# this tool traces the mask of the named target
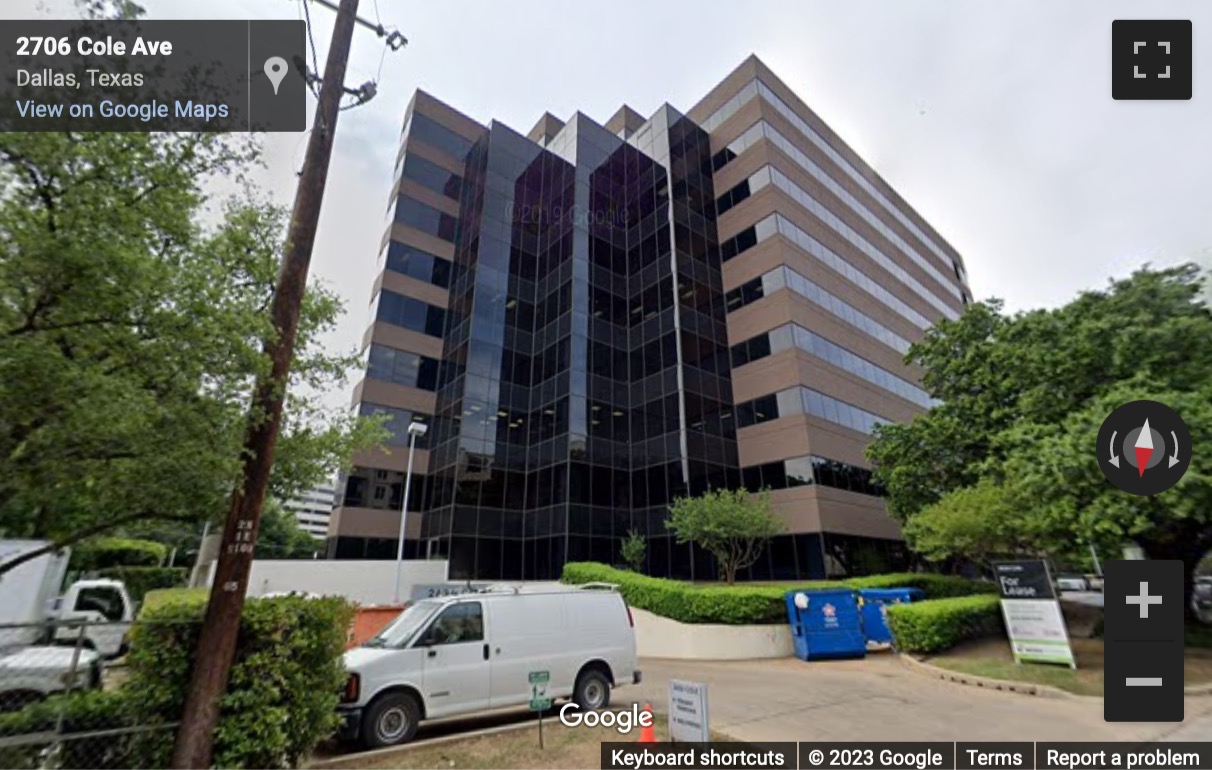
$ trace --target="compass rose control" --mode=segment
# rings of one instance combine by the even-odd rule
[[[1190,462],[1190,432],[1178,414],[1167,406],[1155,401],[1141,400],[1124,404],[1113,411],[1100,428],[1097,448],[1099,465],[1107,479],[1120,490],[1136,495],[1151,496],[1168,490],[1182,478]]]

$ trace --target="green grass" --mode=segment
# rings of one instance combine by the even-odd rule
[[[1019,666],[1014,663],[1008,642],[1003,636],[966,642],[950,650],[925,658],[926,662],[943,669],[995,679],[1049,685],[1075,694],[1099,696],[1103,694],[1104,645],[1101,639],[1071,637],[1070,642],[1078,667],[1075,671],[1059,665],[1025,663]],[[1212,682],[1212,653],[1209,649],[1188,645],[1184,655],[1184,676],[1186,684],[1190,686]]]
[[[146,594],[140,607],[140,613],[171,603],[182,602],[205,602],[209,595],[210,587],[196,587],[194,588],[178,588],[153,590]]]
[[[1085,669],[1074,670],[1064,666],[1026,663],[1019,665],[1008,661],[985,659],[951,659],[935,657],[928,661],[933,665],[960,673],[995,679],[1046,685],[1080,695],[1102,696],[1103,692],[1102,672]]]

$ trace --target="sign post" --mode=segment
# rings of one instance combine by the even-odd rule
[[[1076,669],[1076,663],[1061,610],[1046,563],[1042,560],[1011,561],[993,564],[997,580],[1002,609],[1013,654],[1016,663],[1031,662],[1059,663]]]
[[[669,733],[672,741],[709,743],[710,737],[707,692],[707,684],[674,680],[670,680],[668,690]]]
[[[531,689],[530,710],[538,712],[540,747],[545,749],[543,736],[542,717],[543,711],[552,707],[552,698],[548,696],[547,689],[550,678],[550,671],[533,671],[528,674],[528,679]]]

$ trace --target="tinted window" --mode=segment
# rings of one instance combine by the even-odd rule
[[[403,170],[403,176],[419,183],[432,191],[453,199],[458,200],[461,189],[462,179],[456,174],[426,159],[410,153],[405,160]]]
[[[399,242],[391,241],[387,247],[386,260],[386,269],[405,275],[445,288],[449,288],[451,271],[451,262],[414,247]]]
[[[398,222],[439,238],[453,242],[455,238],[456,218],[427,205],[406,196],[400,196],[398,200],[394,220]]]
[[[445,311],[416,299],[404,296],[384,289],[378,298],[375,319],[431,336],[441,336],[445,319]]]
[[[420,113],[414,113],[411,118],[410,137],[419,140],[432,147],[440,150],[460,160],[464,158],[470,149],[472,142]]]
[[[809,456],[742,469],[745,487],[753,492],[757,487],[758,475],[762,486],[778,489],[815,483],[821,485],[873,496],[884,496],[884,489],[873,481],[871,470],[822,457]]]
[[[723,242],[720,247],[722,261],[727,261],[736,256],[740,253],[757,244],[758,240],[755,227],[749,227],[739,233],[735,236]]]
[[[751,192],[750,184],[748,178],[728,191],[721,195],[717,201],[717,212],[721,215],[750,196]]]
[[[425,643],[431,645],[440,645],[483,641],[483,626],[482,607],[479,602],[467,602],[453,605],[444,610],[431,625],[422,638]]]
[[[389,433],[386,441],[388,445],[405,447],[409,446],[410,438],[408,427],[413,422],[417,422],[429,424],[431,420],[430,416],[417,413],[408,410],[366,402],[360,404],[359,413],[363,416],[387,415],[388,419],[384,426]],[[433,431],[428,431],[423,435],[417,438],[416,446],[424,448],[429,445],[428,440]]]
[[[409,387],[414,387],[429,391],[436,391],[439,361],[421,355],[376,344],[371,346],[368,357],[367,377]]]

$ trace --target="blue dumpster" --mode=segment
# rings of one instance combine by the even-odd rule
[[[879,644],[891,644],[893,640],[886,613],[888,605],[918,601],[924,598],[924,591],[916,588],[894,588],[892,589],[864,589],[860,591],[862,626],[866,639],[871,642]]]
[[[785,597],[796,656],[807,661],[811,660],[866,657],[866,639],[863,634],[857,594],[851,590],[806,590],[788,592]]]

